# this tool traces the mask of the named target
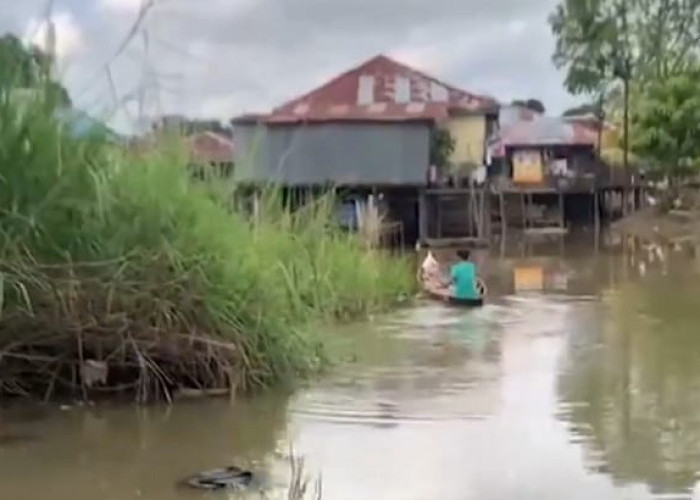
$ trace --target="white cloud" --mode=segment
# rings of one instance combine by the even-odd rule
[[[144,0],[100,0],[100,6],[106,10],[129,13],[134,13],[139,11],[144,5]]]
[[[80,51],[84,45],[84,39],[81,27],[71,13],[67,12],[58,12],[51,17],[51,23],[53,26],[55,37],[54,43],[55,53],[58,59],[62,60],[74,55]],[[27,24],[25,31],[25,39],[46,50],[51,49],[47,46],[52,43],[49,39],[49,22],[44,19],[33,18]]]
[[[555,45],[546,18],[559,0],[367,0],[157,0],[136,33],[131,32],[144,0],[56,0],[56,8],[71,11],[75,18],[62,13],[54,16],[57,29],[57,50],[63,58],[71,57],[62,76],[76,104],[90,112],[105,109],[138,93],[150,73],[149,94],[144,100],[149,115],[162,108],[164,112],[225,118],[242,112],[267,110],[312,89],[324,81],[382,52],[465,90],[488,94],[505,101],[514,98],[539,97],[551,112],[560,112],[573,101],[562,86],[563,75],[554,68],[550,58]],[[41,29],[38,16],[47,0],[0,1],[0,29],[22,33],[31,18],[30,33]],[[46,27],[30,38],[41,41]],[[122,45],[127,37],[131,37],[126,49]]]

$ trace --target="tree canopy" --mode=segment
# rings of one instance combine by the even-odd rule
[[[430,160],[431,164],[441,167],[445,167],[449,164],[451,155],[453,154],[456,144],[455,140],[448,129],[439,127],[434,129],[431,135],[430,152]]]
[[[59,83],[51,79],[51,69],[53,62],[50,55],[35,46],[25,46],[19,38],[12,34],[6,34],[0,38],[0,90],[5,90],[21,88],[45,89],[49,97],[59,105],[70,105],[70,98],[66,89]]]
[[[700,0],[561,0],[548,21],[557,41],[553,59],[556,66],[566,70],[566,88],[573,93],[599,93],[614,79],[626,73],[642,84],[666,78],[683,72],[697,63],[700,55]]]
[[[634,118],[635,135],[631,145],[634,151],[664,167],[670,175],[674,176],[700,167],[700,72],[692,72],[653,83],[649,87]]]

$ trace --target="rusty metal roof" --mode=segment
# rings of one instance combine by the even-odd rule
[[[189,153],[192,160],[204,163],[208,163],[212,162],[223,163],[232,162],[234,159],[235,150],[233,141],[221,134],[209,131],[205,131],[191,135],[186,138]]]
[[[222,134],[210,131],[201,131],[184,137],[184,142],[189,159],[202,164],[215,163],[226,163],[234,161],[235,150],[234,143],[230,138]],[[149,135],[132,140],[128,147],[129,150],[137,154],[145,153],[158,147],[161,143],[162,136],[155,134],[149,134]]]
[[[542,117],[534,120],[521,121],[512,123],[501,128],[497,139],[491,146],[491,151],[494,156],[504,156],[506,147],[522,147],[555,146],[560,145],[567,146],[594,146],[596,142],[596,134],[589,128],[581,124],[568,122],[562,118]]]
[[[344,73],[315,89],[276,108],[262,120],[269,123],[319,122],[332,121],[392,121],[441,120],[453,114],[495,112],[498,105],[495,99],[461,90],[383,55],[379,55]]]

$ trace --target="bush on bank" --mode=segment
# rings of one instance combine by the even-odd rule
[[[196,180],[188,170],[186,158],[177,147],[162,148],[149,154],[135,155],[99,136],[77,139],[67,134],[40,99],[18,106],[7,93],[0,95],[0,283],[2,294],[0,325],[0,389],[1,393],[49,397],[56,391],[134,392],[141,401],[168,396],[180,386],[206,388],[234,387],[253,389],[313,372],[324,364],[323,339],[317,324],[331,320],[356,318],[392,305],[412,291],[412,273],[407,263],[366,247],[356,237],[339,231],[333,218],[332,199],[324,198],[292,215],[281,207],[274,189],[270,189],[259,215],[253,221],[230,201],[235,189],[221,188],[226,179]]]

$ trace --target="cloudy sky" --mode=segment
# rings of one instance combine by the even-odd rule
[[[144,16],[139,16],[144,0],[53,0],[0,0],[0,32],[12,31],[30,40],[45,41],[45,19],[49,11],[57,30],[56,49],[60,57],[60,73],[76,104],[93,114],[111,120],[119,129],[129,129],[139,116],[164,112],[225,119],[243,112],[264,111],[311,88],[381,52],[464,89],[490,94],[502,100],[533,97],[541,99],[551,112],[559,112],[577,101],[562,89],[562,76],[551,64],[553,41],[546,18],[558,0],[157,0]]]

